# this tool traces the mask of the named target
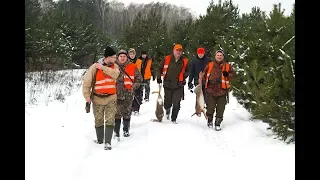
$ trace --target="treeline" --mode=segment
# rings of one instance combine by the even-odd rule
[[[25,59],[26,71],[55,70],[73,68],[86,68],[100,56],[104,47],[109,44],[118,50],[122,48],[127,49],[131,47],[135,48],[140,56],[141,50],[146,50],[157,64],[165,55],[171,52],[175,42],[183,45],[185,55],[191,60],[198,47],[203,46],[212,58],[216,49],[223,48],[227,55],[227,59],[234,67],[238,77],[232,82],[233,94],[244,107],[250,111],[254,118],[261,119],[270,124],[270,128],[282,139],[289,142],[294,142],[295,100],[295,12],[294,5],[290,16],[285,16],[280,4],[275,5],[272,11],[267,13],[254,6],[249,14],[240,14],[239,9],[231,0],[227,1],[210,2],[205,16],[195,17],[188,9],[165,3],[133,4],[126,7],[123,3],[99,0],[62,0],[55,2],[51,0],[25,0],[26,11],[25,30],[26,38]]]

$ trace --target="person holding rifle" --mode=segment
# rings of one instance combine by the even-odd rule
[[[84,76],[83,83],[83,96],[85,99],[89,109],[92,101],[93,113],[95,121],[95,127],[97,140],[93,141],[98,144],[105,142],[105,150],[111,150],[111,141],[114,127],[115,123],[116,105],[117,96],[116,91],[116,80],[118,77],[120,72],[119,71],[118,65],[114,64],[116,60],[116,52],[110,47],[106,47],[104,53],[104,57],[101,62],[98,62],[91,65],[88,70]],[[90,112],[88,108],[87,112]]]

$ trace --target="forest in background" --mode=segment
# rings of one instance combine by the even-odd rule
[[[51,0],[25,0],[25,72],[86,68],[102,56],[104,47],[108,45],[118,50],[136,48],[138,57],[143,49],[153,58],[155,64],[159,63],[165,55],[170,54],[175,43],[181,43],[184,48],[184,55],[191,61],[198,47],[204,47],[208,56],[213,58],[213,53],[221,47],[227,54],[227,61],[232,64],[236,72],[236,77],[232,82],[232,92],[239,102],[252,114],[254,119],[260,119],[268,123],[273,131],[277,134],[279,138],[289,143],[295,141],[295,17],[295,9],[293,4],[291,14],[286,16],[280,4],[275,4],[272,12],[265,12],[254,6],[250,13],[240,14],[238,6],[230,0],[211,1],[207,9],[206,15],[196,17],[186,8],[166,3],[132,4],[128,6],[116,1],[96,0],[61,0],[55,2]]]

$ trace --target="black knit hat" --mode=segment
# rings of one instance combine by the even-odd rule
[[[147,51],[141,51],[141,56],[143,54],[147,54]]]
[[[104,57],[112,56],[116,54],[116,53],[112,48],[108,46],[108,48],[107,46],[104,52]]]

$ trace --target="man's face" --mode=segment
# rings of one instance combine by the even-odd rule
[[[134,59],[136,55],[132,52],[130,52],[129,55],[130,58],[133,59]]]
[[[114,56],[109,56],[105,58],[104,59],[104,63],[107,64],[111,63],[114,64],[116,60],[116,55],[112,55]]]
[[[124,64],[127,60],[127,55],[125,54],[120,54],[118,57],[119,62],[122,64]]]
[[[217,52],[219,53],[216,53],[215,58],[218,62],[221,62],[224,58],[223,54],[221,52]]]
[[[203,58],[204,54],[198,54],[199,59],[200,58]]]
[[[142,54],[142,58],[145,59],[147,55],[146,54]]]
[[[177,59],[181,57],[182,53],[182,49],[174,49],[173,52],[175,58]]]

